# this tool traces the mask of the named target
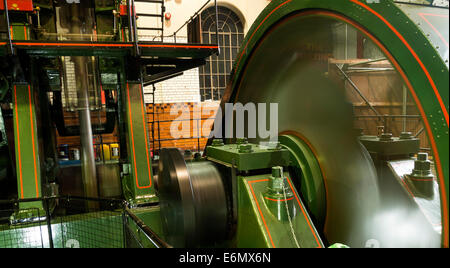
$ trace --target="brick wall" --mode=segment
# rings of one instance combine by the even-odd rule
[[[119,143],[119,134],[117,124],[112,134],[94,135],[93,138],[96,144],[102,142],[107,144],[114,143]],[[58,147],[66,143],[70,148],[81,148],[81,141],[79,136],[73,136],[63,137],[58,135],[58,132],[55,128],[56,134]],[[64,117],[66,126],[72,126],[79,125],[78,116],[78,112],[64,112]],[[91,120],[92,124],[98,124],[106,122],[106,114],[103,112],[99,114],[98,112],[91,112]]]
[[[218,102],[204,103],[190,103],[152,104],[147,104],[147,120],[149,132],[149,140],[151,151],[157,151],[161,148],[179,148],[185,150],[202,151],[206,144],[219,104]],[[183,136],[178,139],[174,138],[170,128],[174,126],[177,128]]]
[[[146,119],[148,126],[149,148],[156,153],[161,148],[179,148],[183,150],[202,151],[206,145],[216,113],[220,103],[219,102],[199,103],[191,103],[151,104],[146,104]],[[63,144],[67,144],[71,148],[80,148],[80,136],[60,137],[56,130],[58,147]],[[101,139],[106,144],[119,142],[119,133],[116,125],[115,131],[111,134],[97,135],[93,137],[96,143],[100,143]],[[64,116],[66,125],[78,125],[78,117],[76,112],[65,112]],[[106,119],[105,114],[98,115],[95,111],[91,115],[93,124],[103,123]],[[177,139],[171,134],[171,126],[179,127],[180,132],[183,136]]]
[[[200,102],[199,70],[197,68],[187,71],[181,76],[170,79],[155,85],[155,91],[154,96],[155,100],[154,103],[160,104],[163,103],[187,103],[185,102],[195,103]],[[153,89],[152,85],[144,88],[144,102],[148,104],[153,103],[153,97],[152,93]]]

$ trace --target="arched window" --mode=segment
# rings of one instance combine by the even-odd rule
[[[212,56],[206,60],[206,65],[200,68],[200,92],[202,101],[211,100],[217,101],[221,99],[227,84],[232,67],[244,38],[243,24],[238,16],[233,11],[221,5],[218,9],[219,43],[221,51],[220,56]],[[202,37],[204,43],[216,43],[216,28],[215,7],[211,7],[201,13],[202,27]]]

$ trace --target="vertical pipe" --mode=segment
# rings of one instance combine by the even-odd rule
[[[88,86],[86,74],[87,72],[85,62],[87,58],[81,57],[72,57],[75,64],[76,76],[78,77],[77,82],[77,88],[78,104],[80,128],[81,150],[82,174],[86,197],[98,197],[97,185],[96,170],[94,154],[93,139],[93,135],[91,125],[90,107],[89,103]]]
[[[345,60],[348,60],[348,24],[345,24]]]
[[[155,93],[156,89],[154,83],[152,86],[152,106],[153,104],[152,109],[153,114],[152,117],[152,132],[153,150],[153,155],[155,155],[156,148],[155,147],[155,142],[156,144],[155,137],[155,119],[156,111],[155,113],[156,106],[155,97]]]
[[[132,9],[131,0],[127,0],[128,14],[128,22],[129,38],[129,42],[133,42],[134,41],[133,37],[132,26]]]
[[[200,152],[200,131],[201,117],[199,120],[197,117],[197,152]]]
[[[403,132],[406,132],[406,128],[407,120],[406,116],[407,114],[407,89],[403,84],[403,102],[402,113],[404,117],[403,118]]]
[[[157,120],[158,126],[158,153],[159,155],[159,151],[161,150],[161,138],[160,133],[161,135],[160,130],[160,122],[159,113],[158,115],[158,122]]]
[[[94,107],[95,110],[100,109],[102,108],[100,104],[100,108],[98,105],[100,96],[101,96],[101,89],[99,86],[101,80],[99,72],[97,72],[98,68],[97,69],[98,64],[95,56],[93,56],[91,57],[92,75],[92,79],[93,83],[92,84],[94,88],[93,89],[93,90],[95,97],[93,102],[92,103]],[[101,125],[101,121],[99,121],[100,123]]]
[[[138,44],[137,32],[136,15],[135,9],[134,2],[133,0],[129,0],[127,1],[128,7],[128,12],[129,30],[130,42],[134,43],[135,52],[135,56],[139,56],[140,52]]]
[[[135,48],[135,52],[136,56],[138,56],[140,55],[140,51],[138,42],[139,42],[138,38],[137,27],[136,14],[136,10],[134,2],[134,0],[131,0],[132,10],[132,17],[133,25],[132,29],[133,29],[134,42]]]
[[[76,84],[77,88],[78,107],[80,128],[82,176],[82,177],[85,194],[88,197],[98,197],[98,191],[96,171],[95,160],[94,156],[93,135],[91,125],[90,107],[88,89],[89,89],[87,61],[88,57],[74,56],[72,60],[75,66],[75,74],[77,78]],[[81,5],[71,5],[71,14],[72,18],[71,33],[81,33],[80,25],[82,25],[80,18],[82,15]],[[96,208],[95,204],[91,203],[87,205],[90,208]]]
[[[165,6],[164,1],[162,1],[161,12],[161,27],[162,31],[161,32],[161,42],[164,42],[164,20],[165,10]]]
[[[217,45],[219,46],[218,51],[218,56],[220,53],[220,49],[219,38],[218,34],[219,30],[218,25],[219,21],[218,14],[218,9],[217,0],[213,1],[215,2],[215,9],[216,15],[215,13],[216,23],[216,37]]]
[[[14,55],[14,49],[12,44],[11,35],[11,29],[10,25],[9,16],[8,4],[7,0],[3,0],[4,3],[5,15],[6,24],[7,28],[8,42],[10,50],[10,53]]]

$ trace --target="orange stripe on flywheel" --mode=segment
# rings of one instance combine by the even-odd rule
[[[240,66],[239,65],[245,53],[250,42],[253,38],[256,33],[265,21],[274,13],[283,6],[291,2],[293,0],[287,0],[272,10],[263,20],[257,27],[253,33],[250,37],[245,46],[240,56],[236,66]]]
[[[365,33],[368,37],[372,39],[390,60],[404,80],[416,103],[423,120],[431,145],[435,159],[436,169],[438,174],[442,204],[443,218],[443,243],[444,247],[449,247],[449,216],[447,195],[446,194],[444,176],[442,166],[437,147],[428,119],[420,101],[411,83],[401,67],[387,49],[371,34],[368,31],[344,17],[334,14],[332,14],[356,27],[358,29]],[[367,6],[355,0],[349,0],[367,9],[381,19],[388,27],[392,29],[405,44],[422,67],[434,90],[441,107],[442,109],[443,102],[430,75],[421,61],[403,37],[387,20]],[[444,105],[443,109],[448,127],[448,114]]]
[[[360,26],[346,17],[329,11],[320,11],[314,10],[312,11],[306,11],[297,15],[293,16],[294,17],[308,15],[320,15],[329,17],[333,17],[337,19],[348,23],[362,32],[372,40],[383,52],[389,59],[404,80],[405,83],[413,97],[421,115],[429,138],[435,159],[436,169],[438,174],[442,204],[443,218],[443,243],[444,247],[449,247],[449,218],[448,203],[445,186],[444,176],[442,166],[437,147],[428,119],[419,99],[413,88],[411,83],[406,75],[398,63],[390,53],[384,46],[383,44],[364,28]],[[393,28],[392,25],[377,13],[376,14],[384,21]],[[440,95],[436,95],[442,108],[442,99],[439,99]],[[238,65],[243,56],[245,49],[244,49],[238,62]],[[362,4],[355,0],[350,0],[357,4]],[[447,124],[448,126],[448,112],[446,115]],[[239,95],[239,88],[236,97]],[[414,52],[418,60],[421,61]],[[429,82],[435,86],[434,82]],[[427,77],[431,78],[428,73]],[[248,42],[246,46],[248,46]]]
[[[407,48],[416,60],[425,74],[428,79],[431,86],[438,100],[440,106],[444,114],[444,115],[448,128],[449,124],[449,117],[447,109],[438,90],[436,85],[429,72],[421,60],[416,53],[405,39],[392,24],[388,22],[386,18],[385,18],[365,4],[360,2],[357,0],[349,0],[352,2],[364,8],[373,14],[386,24],[402,42]]]
[[[420,101],[411,83],[403,70],[395,59],[379,40],[377,39],[370,33],[364,28],[363,28],[354,22],[343,16],[331,12],[325,11],[314,11],[310,12],[304,12],[308,14],[313,14],[326,16],[335,18],[345,22],[353,26],[362,32],[372,40],[383,52],[387,56],[398,72],[402,77],[412,96],[422,117],[431,145],[433,153],[435,160],[436,169],[438,174],[441,198],[442,202],[443,220],[443,226],[444,224],[443,232],[444,242],[443,240],[444,247],[448,247],[448,242],[449,237],[448,232],[449,223],[448,206],[448,201],[446,197],[446,192],[445,187],[444,176],[442,166],[437,147],[428,119]]]

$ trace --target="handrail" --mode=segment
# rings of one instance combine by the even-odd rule
[[[136,224],[144,233],[146,236],[150,241],[156,248],[174,248],[162,239],[140,219],[131,211],[127,208],[125,208],[125,212]]]
[[[85,197],[65,195],[63,196],[56,195],[52,196],[45,196],[37,198],[16,199],[6,200],[0,200],[0,205],[9,204],[14,204],[30,202],[34,202],[41,201],[45,203],[44,207],[46,215],[45,214],[45,219],[47,226],[51,226],[51,214],[49,208],[49,201],[54,200],[64,200],[69,201],[73,200],[86,201],[92,201],[101,202],[119,205],[121,209],[123,217],[126,215],[132,219],[132,220],[137,226],[145,235],[154,246],[158,248],[172,248],[172,246],[165,241],[131,211],[127,202],[121,199],[107,198],[99,198]],[[49,239],[49,244],[50,248],[54,247],[53,243],[53,239]],[[47,228],[49,233],[49,237],[53,237],[51,228]],[[123,224],[127,224],[125,220]]]
[[[168,37],[172,37],[177,35],[179,31],[184,28],[184,27],[195,19],[200,13],[212,0],[208,0],[200,9],[195,12],[193,16],[191,16],[189,20],[188,20],[177,30],[170,36],[165,36]],[[216,3],[216,0],[215,1]]]
[[[201,8],[196,11],[193,16],[192,16],[180,27],[171,35],[166,36],[162,36],[165,38],[169,38],[173,37],[175,43],[177,42],[176,39],[177,34],[187,25],[200,15],[203,10],[212,0],[207,0],[201,7]],[[217,0],[214,0],[216,23],[216,36],[218,36],[218,9]]]
[[[140,51],[139,51],[137,26],[136,15],[136,10],[134,0],[127,0],[127,6],[128,8],[127,17],[129,29],[128,38],[129,36],[129,42],[134,43],[135,50],[135,54],[139,55]],[[163,43],[165,38],[169,38],[173,37],[175,43],[177,43],[176,38],[177,34],[185,27],[200,15],[203,10],[213,1],[211,0],[207,0],[188,20],[171,35],[164,36],[164,30],[160,36]],[[11,38],[11,34],[9,13],[7,8],[8,2],[7,0],[0,0],[4,2],[5,8],[5,17],[7,27],[8,41],[8,45],[10,50],[13,55],[14,53],[14,47]],[[218,21],[218,9],[217,0],[214,0],[216,27],[216,35],[217,37],[219,32]],[[54,33],[55,36],[60,34]]]
[[[139,43],[138,36],[137,27],[136,12],[136,8],[134,2],[134,0],[131,0],[131,4],[133,8],[132,9],[133,27],[133,31],[135,51],[136,56],[138,56],[140,55],[140,51],[138,41]]]

